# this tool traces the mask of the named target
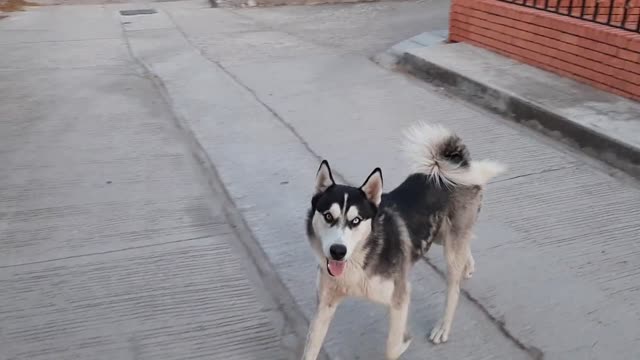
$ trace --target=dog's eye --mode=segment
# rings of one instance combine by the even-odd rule
[[[333,217],[330,213],[325,213],[324,216],[325,221],[331,223],[329,222],[333,222],[334,218]]]
[[[356,226],[360,223],[362,219],[358,217],[354,218],[351,222],[352,226]]]

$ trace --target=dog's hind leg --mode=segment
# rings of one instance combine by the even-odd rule
[[[389,319],[390,325],[387,343],[386,360],[396,360],[406,351],[410,344],[412,339],[407,330],[407,322],[410,300],[410,284],[403,280],[401,285],[396,286],[389,309]]]
[[[468,238],[455,239],[451,238],[447,238],[444,242],[444,251],[447,264],[447,291],[444,315],[432,331],[430,335],[430,340],[436,344],[447,341],[448,339],[455,312],[459,301],[460,285],[464,272],[467,266],[470,252]]]

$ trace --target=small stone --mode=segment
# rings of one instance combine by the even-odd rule
[[[248,0],[247,2],[247,6],[250,7],[256,7],[257,5],[257,4],[256,0]]]

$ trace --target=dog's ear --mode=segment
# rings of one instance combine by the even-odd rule
[[[368,200],[375,204],[376,206],[380,205],[383,189],[383,182],[382,173],[380,168],[376,168],[368,177],[364,183],[360,188],[365,194]]]
[[[325,160],[323,160],[317,172],[315,184],[315,194],[319,194],[327,190],[331,186],[335,184],[328,162]]]

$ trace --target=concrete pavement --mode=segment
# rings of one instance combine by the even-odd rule
[[[512,170],[491,186],[474,248],[480,273],[464,286],[468,294],[461,307],[450,344],[436,348],[419,337],[404,358],[532,358],[567,359],[632,358],[636,353],[638,315],[634,298],[639,283],[637,251],[638,219],[640,194],[636,182],[612,171],[562,145],[438,92],[437,88],[380,68],[368,60],[368,46],[351,48],[326,41],[334,36],[344,39],[341,44],[356,43],[361,33],[340,25],[353,13],[356,28],[359,16],[374,18],[380,9],[361,7],[327,7],[320,11],[267,9],[198,12],[197,18],[186,12],[168,12],[175,27],[128,33],[134,54],[163,81],[174,105],[218,169],[225,184],[256,237],[307,316],[313,312],[313,259],[305,244],[302,223],[313,175],[320,158],[328,158],[344,180],[359,184],[372,167],[381,165],[389,185],[397,184],[407,172],[396,150],[400,128],[418,120],[441,121],[464,135],[476,158],[489,157],[505,161]],[[325,348],[333,358],[372,358],[381,353],[386,326],[383,310],[355,301],[340,309]],[[439,315],[444,285],[438,272],[444,268],[437,249],[428,263],[415,269],[416,289],[411,324],[414,334],[426,333]],[[302,12],[308,11],[304,24],[295,23]]]
[[[120,23],[110,8],[38,8],[0,21],[0,256],[0,359],[155,359],[290,359],[300,341],[291,326],[296,324],[295,311],[271,300],[266,288],[278,288],[279,284],[259,275],[260,269],[242,245],[243,226],[232,218],[214,177],[197,160],[189,139],[185,137],[163,95],[143,68],[129,55]],[[281,308],[289,310],[284,319]]]
[[[465,289],[449,344],[433,347],[424,336],[440,315],[443,298],[442,261],[438,248],[415,269],[411,327],[416,338],[404,358],[481,359],[630,359],[637,355],[639,314],[637,296],[640,280],[638,252],[640,190],[636,182],[556,142],[452,98],[425,83],[378,67],[367,58],[416,33],[446,28],[447,2],[381,3],[339,6],[234,10],[208,9],[198,1],[144,5],[158,9],[158,14],[121,18],[117,10],[141,5],[47,8],[21,15],[12,26],[54,20],[46,11],[59,11],[55,30],[30,29],[53,41],[39,45],[27,44],[39,35],[15,29],[2,46],[13,51],[15,62],[2,58],[3,77],[13,74],[11,85],[41,71],[49,76],[32,80],[22,92],[11,90],[10,113],[30,114],[20,100],[42,85],[50,90],[32,116],[40,116],[39,134],[72,134],[45,148],[41,139],[32,144],[12,135],[11,161],[40,156],[57,165],[62,154],[72,165],[76,159],[144,153],[139,147],[148,146],[161,154],[176,139],[150,127],[134,127],[133,134],[157,137],[155,141],[133,141],[121,133],[141,119],[158,122],[172,113],[186,135],[179,144],[198,154],[200,174],[196,184],[188,172],[164,188],[143,189],[146,221],[159,223],[155,203],[186,187],[201,201],[207,166],[212,164],[248,229],[273,269],[305,316],[311,316],[314,306],[314,260],[304,237],[303,222],[313,178],[320,158],[329,158],[340,179],[359,184],[374,166],[382,166],[388,188],[402,180],[407,169],[396,150],[400,128],[417,120],[440,121],[463,135],[476,158],[491,157],[508,163],[510,171],[490,185],[474,249],[478,270]],[[61,276],[47,278],[31,269],[22,282],[12,271],[26,265],[10,263],[2,273],[11,290],[3,300],[35,320],[31,323],[7,322],[18,329],[1,338],[10,349],[45,348],[51,343],[33,343],[44,334],[31,335],[39,316],[51,319],[46,334],[65,334],[63,325],[83,316],[94,331],[104,335],[75,345],[87,354],[101,348],[105,338],[122,345],[121,328],[153,338],[146,350],[170,358],[212,357],[226,345],[209,341],[206,324],[200,333],[180,329],[147,333],[146,323],[131,315],[156,309],[154,301],[162,304],[164,280],[188,286],[193,272],[206,294],[178,297],[189,305],[162,316],[163,307],[147,317],[150,324],[178,322],[215,304],[215,265],[187,265],[140,290],[141,304],[122,298],[123,310],[112,321],[108,298],[119,290],[102,284],[110,273],[135,290],[136,268],[159,268],[156,256],[148,267],[122,261],[125,276],[100,262],[93,273],[83,268],[69,278],[97,289],[93,306],[65,301],[64,290],[85,294],[85,286],[65,287]],[[383,351],[387,322],[382,308],[353,300],[341,306],[324,347],[333,359],[379,358]],[[151,246],[147,230],[155,229],[139,218],[121,215],[105,226],[99,214],[80,210],[76,218],[50,220],[52,224],[69,223],[92,236],[74,234],[68,226],[53,233],[61,244],[56,248],[41,229],[42,240],[28,250],[20,250],[21,241],[8,242],[20,256],[30,259],[32,250],[47,264],[47,254],[110,245],[109,241],[92,240],[97,229],[109,233],[128,227]],[[136,80],[149,86],[147,72],[161,88],[120,93],[129,85],[86,81],[67,84],[73,71],[101,71],[109,77],[119,68],[135,68]],[[152,112],[152,116],[133,113],[119,120],[102,115],[115,103],[100,104],[106,94],[116,94]],[[99,197],[74,183],[68,186],[79,195],[64,193],[54,201]],[[279,358],[277,333],[265,339],[263,358]],[[60,94],[69,95],[74,91],[83,95],[65,107],[64,116],[55,117]],[[90,30],[74,31],[76,24],[65,21],[69,13],[81,14]],[[127,203],[137,191],[125,190],[123,204],[114,213],[136,206]],[[258,354],[261,341],[249,339],[251,331],[236,336],[257,345],[246,350]],[[154,179],[153,173],[168,165],[145,168],[138,177]],[[227,323],[206,312],[203,321],[213,326]],[[4,222],[4,233],[21,234],[15,222]],[[53,179],[77,179],[73,172],[58,170]],[[278,323],[267,319],[260,328],[272,335]],[[266,291],[265,299],[278,302],[284,291]],[[36,290],[50,285],[48,296],[63,293],[51,302]],[[172,245],[157,250],[176,262]],[[44,190],[30,201],[45,201],[53,191]],[[185,242],[184,252],[202,253],[198,246]],[[36,50],[42,57],[27,57],[32,46],[47,46]],[[33,172],[32,187],[48,174]],[[261,288],[248,302],[255,310]],[[16,131],[25,128],[16,120],[9,125]],[[47,122],[48,118],[67,119],[67,123]],[[155,104],[164,94],[169,104]],[[94,176],[114,173],[92,170]],[[29,286],[38,285],[30,292],[18,286]],[[175,215],[183,223],[191,217]],[[88,311],[74,314],[75,306]]]

